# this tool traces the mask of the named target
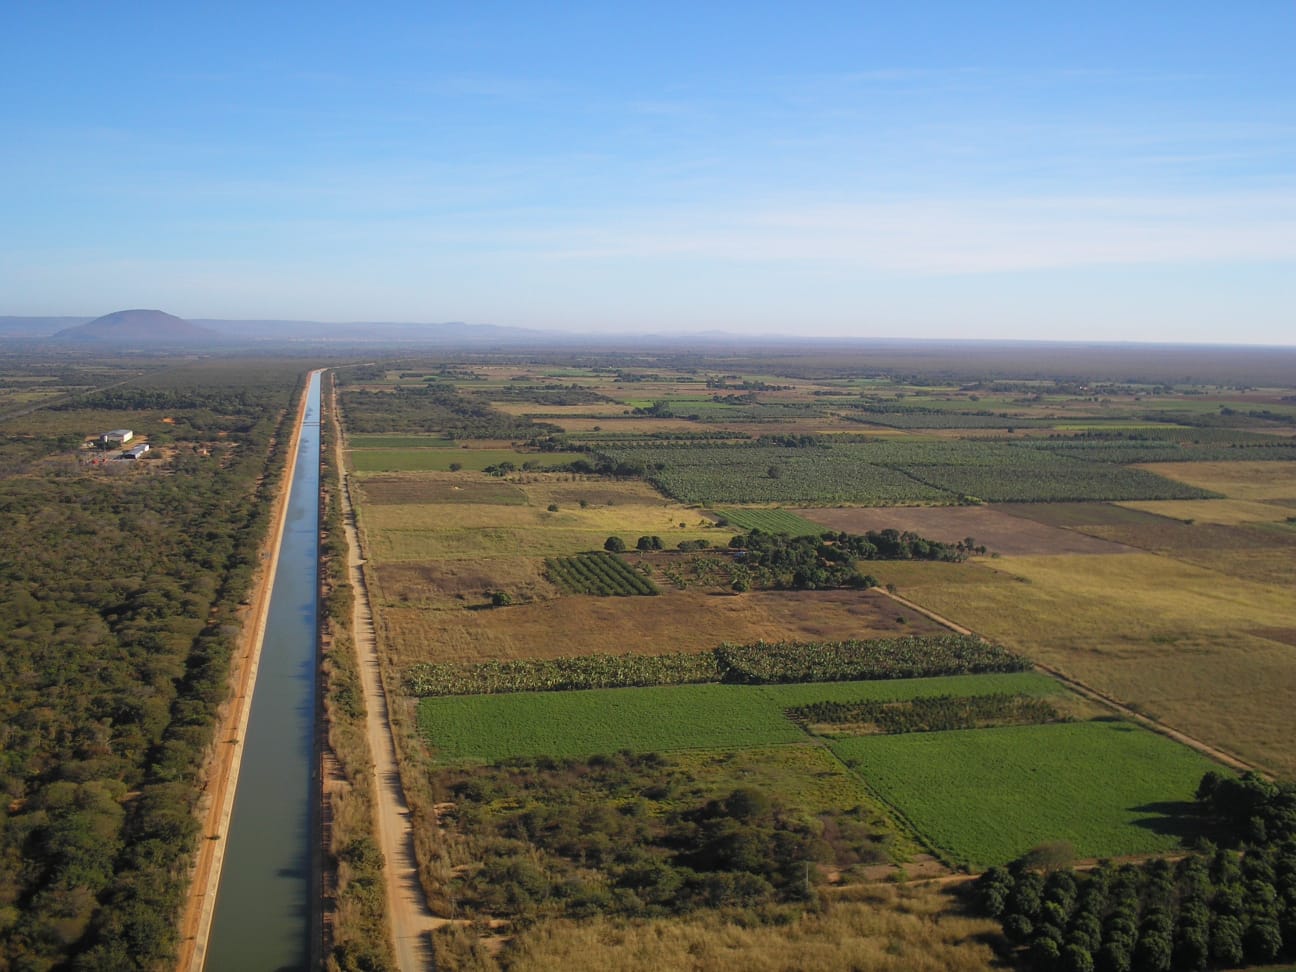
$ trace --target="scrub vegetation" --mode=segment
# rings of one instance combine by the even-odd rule
[[[150,363],[114,375],[109,368],[69,377],[42,409],[8,417],[0,449],[0,644],[0,725],[4,726],[0,781],[0,966],[16,968],[152,969],[174,957],[180,908],[197,835],[201,769],[210,751],[218,707],[226,698],[229,667],[283,466],[294,396],[301,393],[303,368],[293,362],[224,361],[199,364]],[[126,427],[153,446],[146,459],[115,462],[87,443],[90,436]],[[97,393],[84,386],[111,376],[124,381]]]

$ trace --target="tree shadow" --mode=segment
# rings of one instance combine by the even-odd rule
[[[1208,823],[1201,814],[1198,804],[1193,801],[1159,801],[1129,808],[1134,812],[1149,815],[1132,821],[1133,825],[1161,835],[1175,837],[1186,845],[1195,838],[1206,835]]]

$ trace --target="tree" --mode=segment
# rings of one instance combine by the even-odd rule
[[[608,537],[604,544],[604,549],[609,552],[616,553],[620,553],[626,551],[626,545],[623,539],[618,536],[613,535]]]

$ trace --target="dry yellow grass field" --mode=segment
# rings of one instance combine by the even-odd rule
[[[944,629],[911,611],[900,624],[895,604],[878,593],[856,591],[786,592],[750,592],[741,596],[669,589],[656,597],[614,597],[568,596],[491,610],[437,610],[392,600],[385,580],[382,595],[391,603],[382,611],[400,665],[421,661],[462,662],[599,653],[663,654],[671,652],[708,650],[723,642],[749,643],[761,640],[816,640],[941,633]],[[481,604],[480,591],[473,601]]]
[[[704,969],[710,972],[837,972],[844,969],[866,969],[872,972],[975,972],[1002,967],[986,940],[997,934],[996,922],[966,917],[954,913],[950,896],[930,887],[874,887],[856,890],[857,900],[832,900],[821,914],[808,914],[792,923],[760,927],[740,927],[713,913],[694,918],[621,923],[604,920],[547,923],[522,935],[509,952],[505,967],[515,972],[539,972],[560,968],[576,972],[656,972],[679,969]]]
[[[888,564],[880,574],[913,600],[1162,719],[1180,729],[1286,776],[1296,774],[1296,758],[1289,741],[1296,736],[1296,653],[1273,634],[1296,628],[1296,605],[1289,585],[1241,579],[1167,557],[1143,553],[1112,556],[1007,557],[968,566],[909,563]]]
[[[1237,525],[1255,522],[1279,522],[1294,514],[1290,507],[1244,499],[1221,499],[1217,500],[1147,501],[1124,502],[1117,505],[1179,520],[1224,525]]]
[[[1205,462],[1161,463],[1136,467],[1185,483],[1218,492],[1229,498],[1258,501],[1275,500],[1296,501],[1296,462],[1248,461],[1244,462]]]
[[[370,541],[369,553],[377,563],[426,562],[451,559],[559,555],[601,548],[607,537],[616,533],[631,546],[640,535],[659,535],[669,547],[685,540],[706,539],[723,546],[733,531],[722,529],[693,509],[668,501],[640,482],[614,483],[548,474],[524,475],[508,482],[465,472],[453,474],[403,474],[402,484],[411,489],[421,480],[432,490],[459,476],[454,482],[473,488],[474,482],[489,489],[509,488],[508,503],[436,502],[429,503],[407,502],[365,505],[361,513],[362,525]]]

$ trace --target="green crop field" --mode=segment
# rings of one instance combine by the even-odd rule
[[[551,582],[570,593],[606,596],[654,595],[658,593],[656,586],[643,575],[612,554],[599,551],[568,557],[550,558],[546,559],[546,573]]]
[[[1018,502],[1205,498],[1214,494],[1141,470],[1058,455],[1048,450],[1003,442],[943,440],[906,437],[901,439],[796,448],[734,445],[605,449],[604,454],[614,462],[638,468],[662,491],[684,502],[717,503],[858,503],[876,505],[932,502],[955,503],[962,497]]]
[[[1081,858],[1171,851],[1180,845],[1175,801],[1190,802],[1203,774],[1216,766],[1199,754],[1164,737],[1115,720],[1043,725],[842,739],[832,742],[832,750],[859,772],[874,791],[911,823],[918,833],[954,861],[976,868],[1006,862],[1044,842],[1068,840]]]
[[[531,463],[537,468],[566,464],[586,457],[580,453],[560,453],[520,452],[509,449],[368,448],[352,451],[349,460],[352,468],[358,472],[448,471],[453,463],[466,470],[479,471],[508,461],[521,470],[525,464]]]
[[[684,686],[422,699],[419,708],[419,725],[441,763],[490,762],[513,756],[584,756],[621,750],[660,751],[706,748],[742,748],[798,742],[806,736],[756,690],[741,686],[719,685]]]
[[[729,524],[749,531],[758,529],[771,534],[788,534],[792,536],[817,536],[825,532],[823,527],[786,510],[780,509],[755,509],[723,508],[715,511],[717,515]]]
[[[419,705],[419,726],[443,763],[490,762],[516,756],[583,756],[620,750],[657,751],[708,748],[744,748],[805,740],[807,735],[784,715],[784,709],[819,701],[904,700],[927,696],[984,694],[997,692],[1047,696],[1067,692],[1057,681],[1033,672],[881,681],[757,686],[704,684],[641,688],[424,698]]]

